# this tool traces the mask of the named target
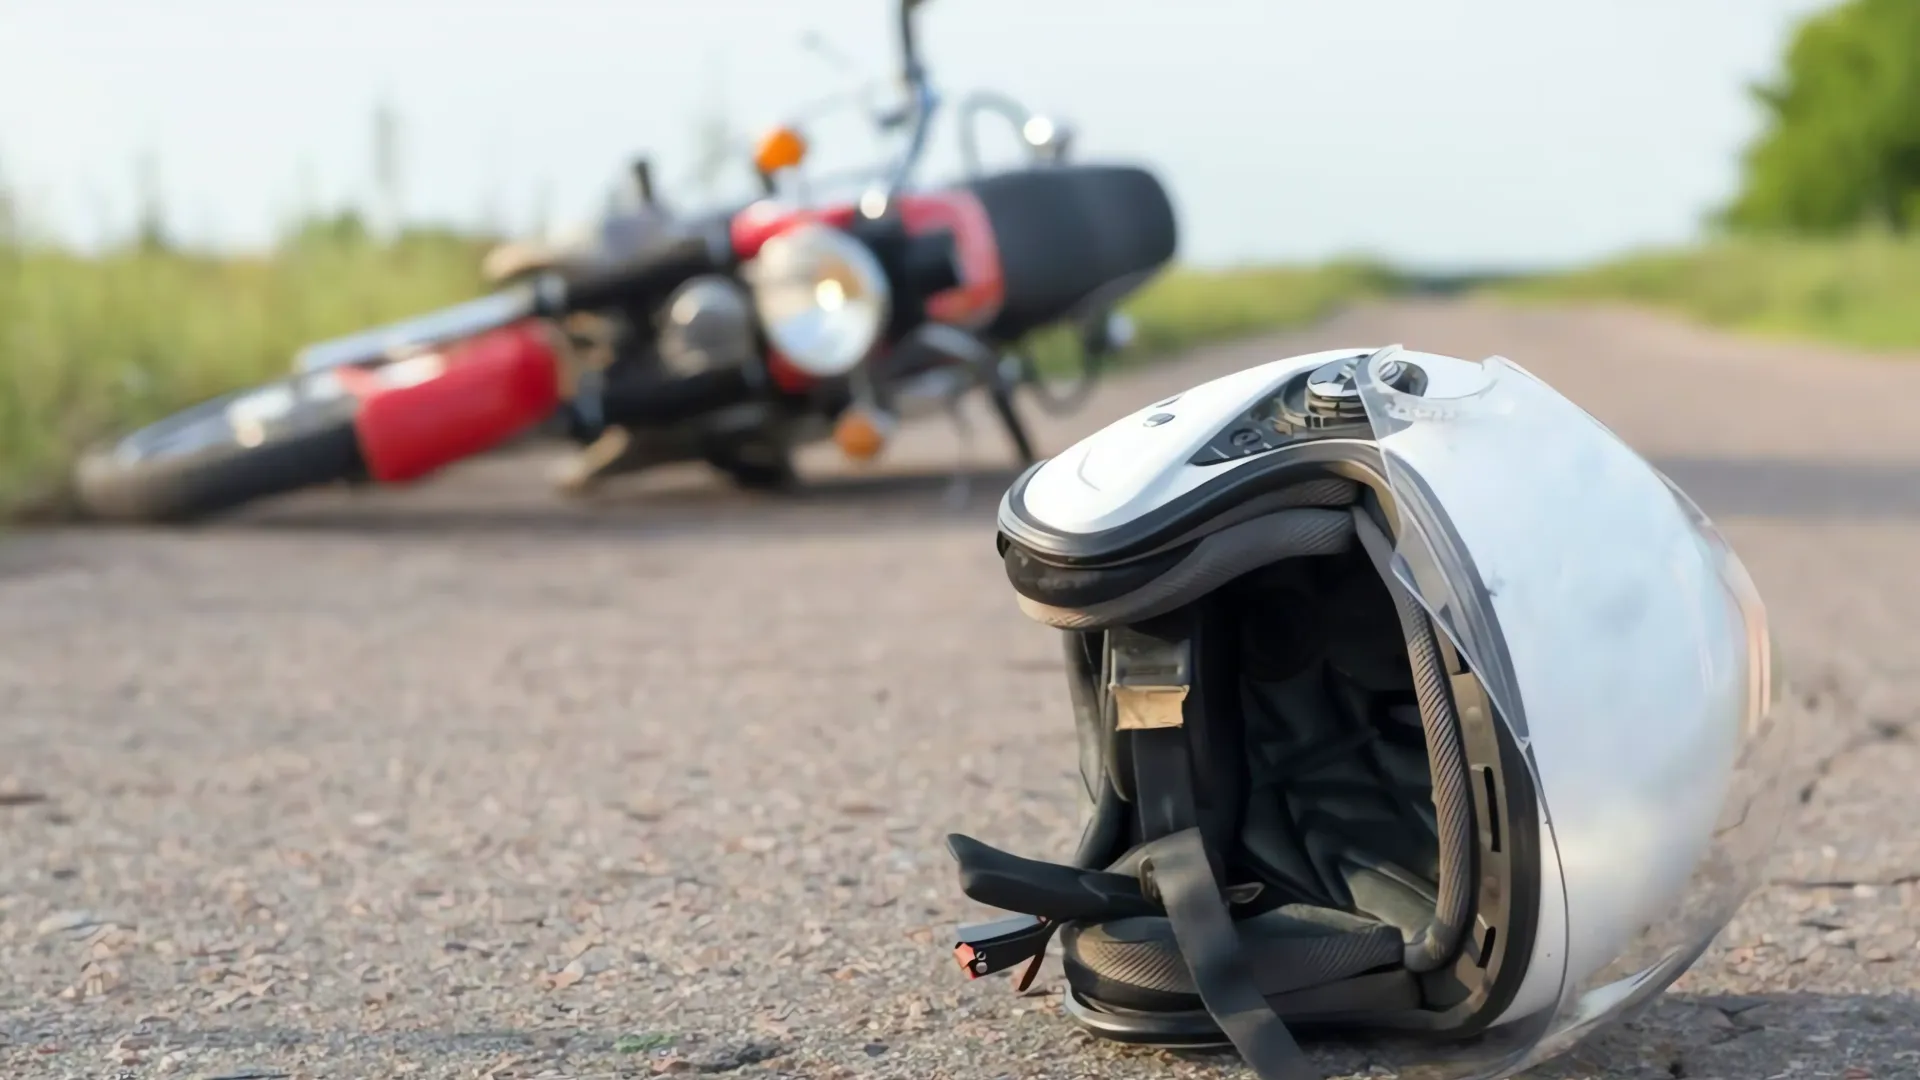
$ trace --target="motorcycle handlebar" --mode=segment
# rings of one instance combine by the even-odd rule
[[[898,29],[903,65],[903,81],[910,87],[915,87],[923,76],[920,63],[913,19],[914,11],[923,0],[900,0],[898,11]]]
[[[915,10],[926,0],[900,0],[898,11],[898,27],[902,58],[902,77],[910,99],[908,105],[911,126],[906,147],[888,182],[886,192],[889,201],[903,189],[924,151],[936,101],[919,56],[914,21]]]

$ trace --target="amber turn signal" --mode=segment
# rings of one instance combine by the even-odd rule
[[[890,418],[856,407],[844,412],[834,427],[833,440],[847,457],[860,461],[870,460],[878,455],[888,440],[891,427]]]
[[[761,138],[755,150],[755,164],[759,171],[768,175],[799,165],[804,159],[808,149],[805,139],[794,129],[785,126],[775,128]]]

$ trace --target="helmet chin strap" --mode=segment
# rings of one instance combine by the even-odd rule
[[[1260,1080],[1319,1080],[1321,1073],[1312,1065],[1263,994],[1247,961],[1247,954],[1212,866],[1212,855],[1197,826],[1167,836],[1159,842],[1148,866],[1180,951],[1188,965],[1196,989],[1208,1012]]]
[[[1117,729],[1133,731],[1136,799],[1142,838],[1151,849],[1138,864],[1143,891],[1163,906],[1182,955],[1188,964],[1196,991],[1210,1014],[1260,1080],[1317,1080],[1317,1073],[1261,991],[1229,908],[1223,854],[1207,844],[1199,825],[1183,706],[1192,688],[1192,647],[1189,639],[1168,641],[1125,627],[1107,632],[1114,665],[1109,690],[1117,707]]]
[[[1032,915],[963,929],[954,954],[971,978],[1026,962],[1019,987],[1024,990],[1037,972],[1053,934],[1062,923],[1082,919],[1111,919],[1164,911],[1203,1005],[1260,1080],[1318,1080],[1319,1075],[1263,994],[1229,905],[1254,899],[1259,890],[1228,889],[1222,854],[1207,843],[1200,827],[1184,713],[1193,678],[1193,649],[1189,637],[1163,638],[1126,627],[1106,631],[1110,675],[1107,691],[1115,707],[1115,728],[1134,741],[1135,806],[1143,844],[1134,852],[1135,875],[1078,869],[1017,858],[964,836],[949,836],[949,850],[961,864],[963,892],[978,901]]]

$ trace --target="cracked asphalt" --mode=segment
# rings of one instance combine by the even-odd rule
[[[1166,1054],[1090,1043],[1059,1012],[1057,969],[1020,997],[1001,978],[968,985],[951,966],[948,930],[970,915],[940,841],[956,829],[1024,853],[1065,855],[1077,833],[1073,743],[1054,636],[1018,614],[991,547],[993,505],[1011,474],[1006,449],[983,421],[969,447],[938,425],[914,431],[874,474],[811,457],[812,490],[798,496],[745,496],[694,469],[637,479],[580,504],[548,491],[543,449],[478,461],[417,490],[303,495],[194,530],[77,530],[17,533],[0,542],[0,1077],[476,1078],[696,1075],[937,1078],[1242,1077],[1231,1056]],[[1114,379],[1081,415],[1040,425],[1051,450],[1123,412],[1229,369],[1314,348],[1392,343],[1473,357],[1497,351],[1544,375],[1663,466],[1715,516],[1755,574],[1777,625],[1797,708],[1812,710],[1803,806],[1763,890],[1681,984],[1647,1015],[1539,1074],[1569,1080],[1920,1077],[1920,571],[1919,365],[1813,347],[1734,340],[1639,313],[1419,301],[1358,308],[1308,331],[1220,348]],[[972,492],[946,482],[964,452]]]

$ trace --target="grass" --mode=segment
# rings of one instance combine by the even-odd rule
[[[1513,280],[1482,290],[1491,295],[1519,301],[1598,301],[1625,302],[1657,308],[1723,328],[1768,336],[1830,342],[1877,350],[1920,349],[1920,240],[1867,232],[1842,240],[1747,238],[1717,240],[1693,249],[1642,253],[1587,269]]]
[[[338,235],[316,230],[269,258],[215,258],[190,254],[130,251],[89,258],[46,248],[0,247],[0,514],[57,501],[69,465],[80,449],[98,439],[120,433],[205,398],[284,374],[300,345],[470,296],[480,287],[478,243],[442,233],[417,233],[391,245],[377,245],[350,231]]]
[[[375,244],[347,220],[313,226],[270,257],[228,258],[135,250],[88,258],[56,250],[0,246],[0,516],[58,507],[69,467],[81,448],[207,398],[282,375],[300,345],[468,298],[479,291],[482,241],[441,232],[419,232],[390,245]],[[1141,355],[1161,354],[1197,343],[1310,322],[1345,300],[1390,289],[1391,275],[1361,263],[1319,268],[1171,272],[1148,287],[1130,304]],[[1037,342],[1042,359],[1065,337]]]
[[[1197,344],[1308,324],[1326,316],[1344,303],[1396,291],[1401,282],[1390,270],[1364,262],[1339,262],[1316,267],[1276,267],[1242,268],[1215,271],[1175,270],[1146,287],[1126,308],[1134,322],[1139,350],[1146,355],[1160,355]]]
[[[1131,356],[1137,360],[1160,357],[1192,346],[1311,324],[1348,302],[1390,294],[1404,287],[1400,278],[1385,267],[1357,260],[1314,266],[1282,267],[1244,267],[1215,270],[1177,268],[1155,279],[1123,307],[1135,326],[1135,343]],[[1031,346],[1042,370],[1059,370],[1072,363],[1076,350],[1069,329],[1057,329],[1040,334]]]
[[[657,1033],[634,1033],[621,1036],[615,1041],[613,1048],[617,1053],[626,1054],[647,1053],[670,1046],[674,1041],[673,1036]]]

